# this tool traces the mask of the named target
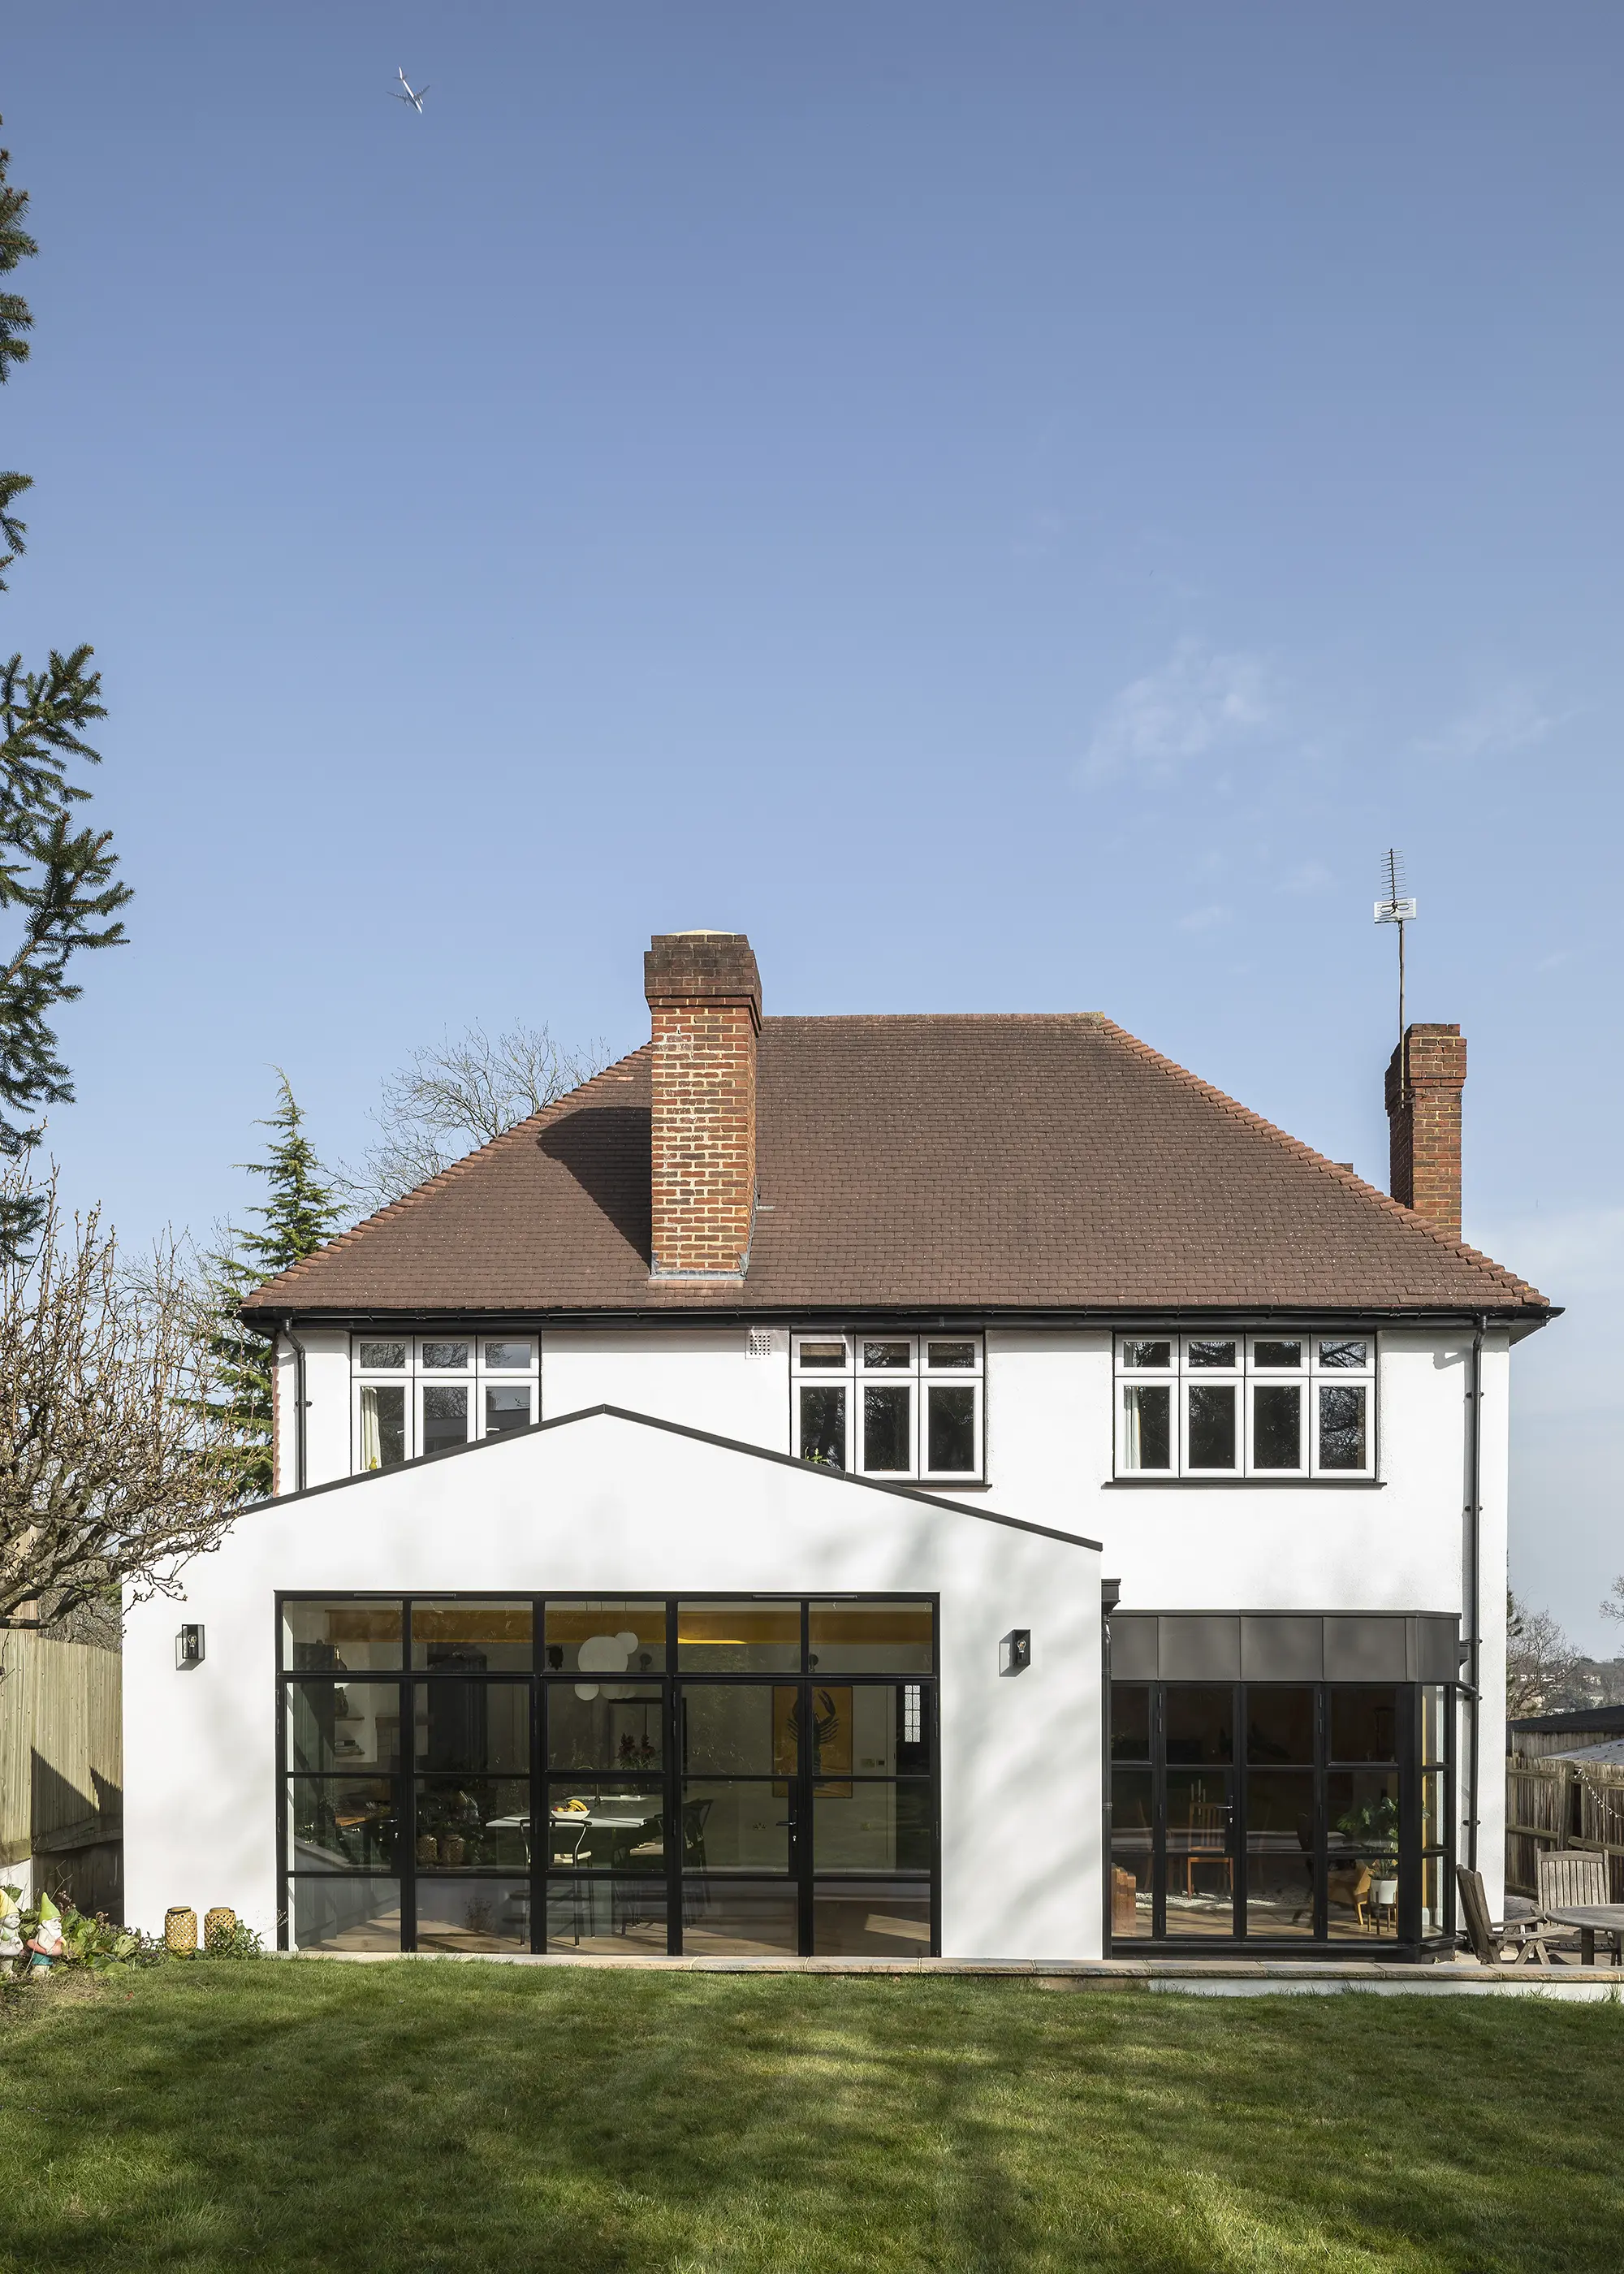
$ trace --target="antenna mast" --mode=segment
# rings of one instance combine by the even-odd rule
[[[1380,880],[1383,894],[1374,904],[1374,922],[1396,924],[1398,932],[1398,1030],[1401,1052],[1405,1031],[1405,924],[1417,916],[1417,902],[1413,897],[1407,897],[1404,855],[1397,848],[1388,848],[1380,862]]]

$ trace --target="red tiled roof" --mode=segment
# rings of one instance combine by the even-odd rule
[[[759,1044],[759,1209],[745,1283],[650,1282],[650,1082],[646,1046],[255,1291],[246,1314],[810,1311],[1273,1309],[1373,1312],[1549,1309],[1535,1290],[1094,1013],[1060,1015],[782,1017],[764,1020]]]

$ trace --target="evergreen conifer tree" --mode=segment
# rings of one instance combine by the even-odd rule
[[[222,1429],[209,1457],[227,1477],[234,1502],[267,1498],[274,1489],[273,1374],[274,1345],[244,1326],[238,1314],[244,1297],[324,1245],[341,1228],[342,1217],[313,1148],[304,1132],[304,1118],[285,1074],[278,1068],[280,1092],[274,1113],[259,1125],[274,1132],[267,1159],[241,1165],[266,1180],[267,1201],[249,1211],[257,1225],[229,1228],[225,1245],[205,1258],[207,1299],[212,1321],[207,1340],[218,1395],[207,1402],[205,1411]]]

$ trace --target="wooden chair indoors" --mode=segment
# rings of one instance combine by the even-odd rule
[[[1482,1873],[1457,1865],[1455,1874],[1465,1932],[1474,1955],[1482,1965],[1528,1962],[1546,1965],[1555,1962],[1538,1919],[1495,1924],[1490,1919]]]
[[[1193,1881],[1196,1868],[1211,1864],[1222,1868],[1225,1886],[1233,1891],[1233,1860],[1228,1850],[1229,1811],[1223,1803],[1198,1801],[1190,1803],[1184,1863],[1186,1896],[1195,1894]]]

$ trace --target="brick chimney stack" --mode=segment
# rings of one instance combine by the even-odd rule
[[[748,1264],[756,1186],[756,1056],[763,997],[756,959],[746,935],[712,931],[654,936],[645,960],[645,991],[652,1019],[652,1276],[742,1277]]]
[[[1386,1104],[1390,1124],[1390,1184],[1392,1195],[1454,1241],[1462,1238],[1462,1095],[1466,1076],[1467,1045],[1457,1025],[1410,1025],[1393,1054],[1386,1073]]]

